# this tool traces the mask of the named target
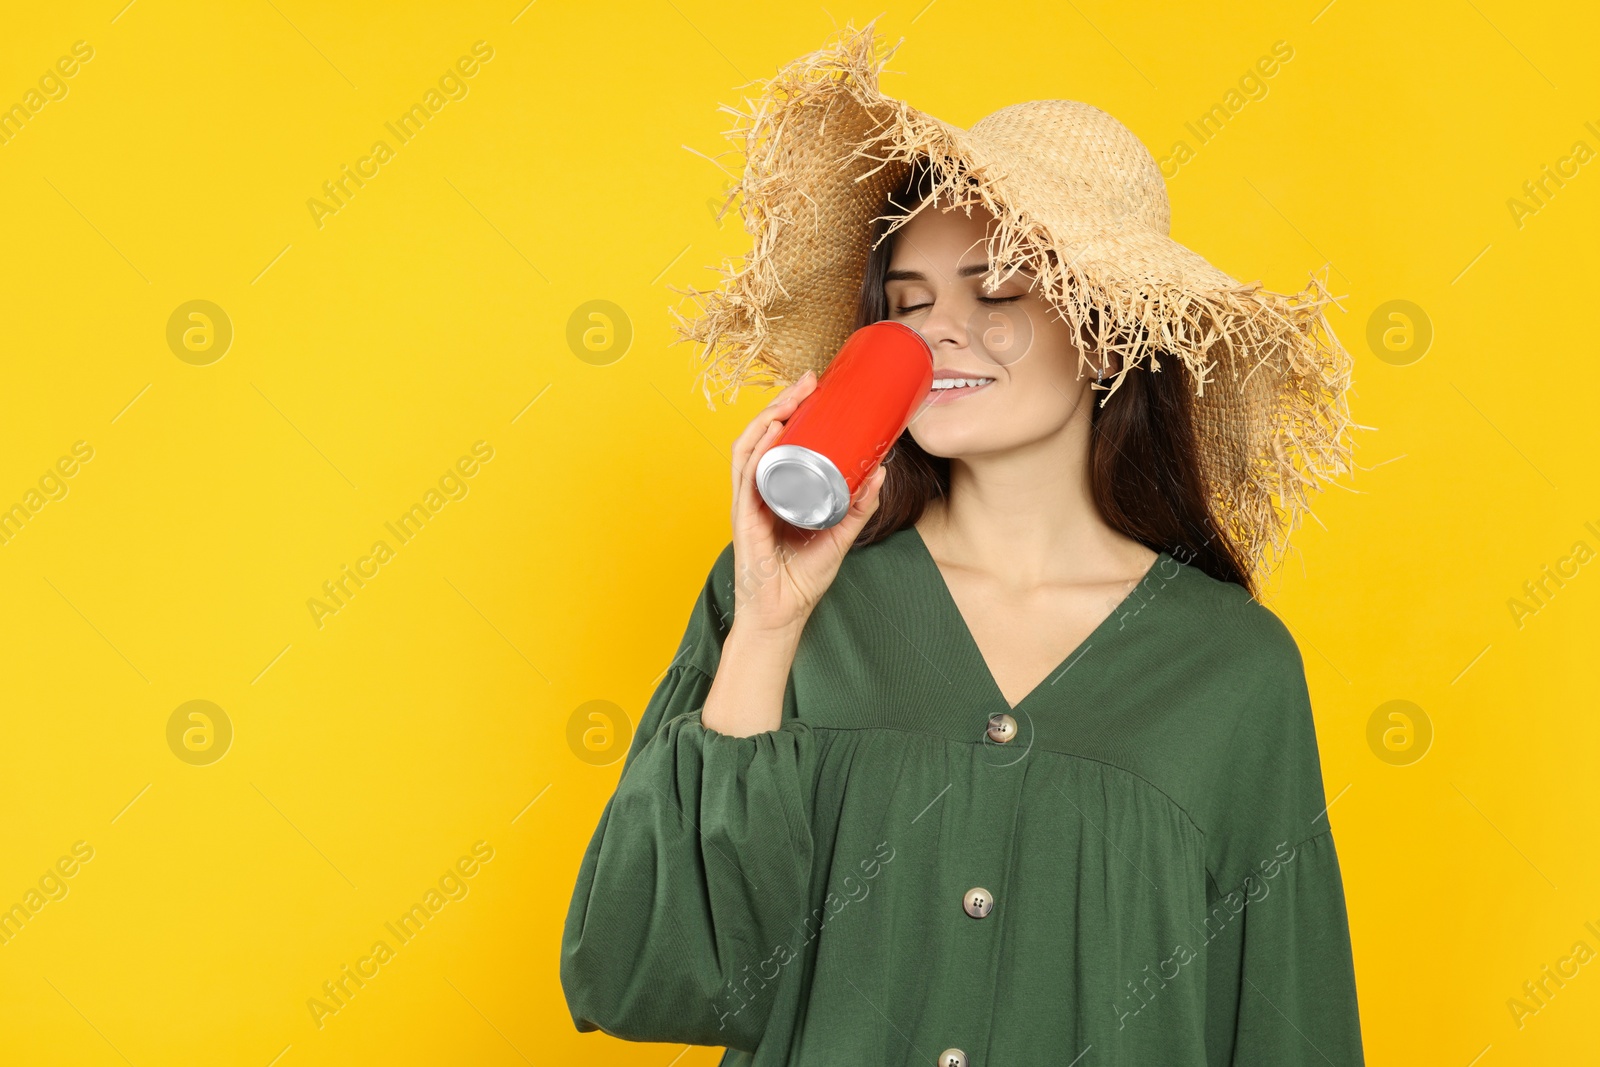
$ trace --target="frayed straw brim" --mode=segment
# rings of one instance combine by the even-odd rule
[[[826,46],[787,65],[738,111],[729,134],[744,168],[722,211],[737,201],[754,248],[740,261],[723,265],[717,289],[672,288],[698,305],[691,316],[674,312],[679,339],[699,343],[699,381],[709,405],[714,390],[733,400],[741,385],[787,385],[809,369],[820,373],[854,328],[873,222],[916,158],[925,157],[933,170],[933,200],[986,209],[997,218],[988,249],[991,288],[1020,266],[1035,273],[1039,291],[1087,343],[1080,359],[1113,358],[1121,363],[1102,404],[1134,369],[1161,370],[1160,355],[1174,355],[1195,386],[1195,432],[1215,518],[1246,566],[1256,574],[1273,569],[1316,491],[1350,467],[1349,356],[1333,335],[1323,308],[1335,300],[1315,275],[1303,292],[1290,297],[1238,282],[1168,236],[1170,220],[1164,181],[1149,151],[1114,118],[1084,103],[1050,100],[1011,105],[961,130],[880,93],[877,76],[894,49],[881,47],[870,24],[858,31],[845,27]]]

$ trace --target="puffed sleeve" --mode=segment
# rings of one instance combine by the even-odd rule
[[[1204,930],[1206,941],[1210,1062],[1217,1067],[1347,1067],[1364,1064],[1352,950],[1341,871],[1330,826],[1307,684],[1299,652],[1286,631],[1272,638],[1280,653],[1257,671],[1257,684],[1231,744],[1239,759],[1229,768],[1231,784],[1223,790],[1234,808],[1230,818],[1222,820]]]
[[[800,941],[814,851],[809,819],[815,756],[812,734],[804,723],[790,716],[776,729],[742,738],[705,727],[699,718],[714,674],[731,607],[731,544],[719,559],[694,608],[678,653],[646,707],[616,790],[605,806],[580,865],[564,928],[560,976],[570,1012],[578,1031],[600,1030],[624,1039],[714,1045],[754,1052],[769,1017],[787,947]]]
[[[1286,1067],[1299,1064],[1348,1066],[1364,1064],[1350,940],[1340,872],[1331,832],[1323,832],[1296,845],[1286,843],[1251,886],[1242,891],[1246,899],[1238,920],[1238,1007],[1231,1064],[1235,1067]],[[1279,868],[1275,880],[1266,876],[1275,864]]]

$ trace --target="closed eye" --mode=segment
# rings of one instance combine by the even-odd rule
[[[980,302],[992,306],[1009,304],[1021,299],[1022,294],[1001,298],[979,297]],[[919,304],[895,307],[895,311],[899,314],[905,314],[926,309],[932,306],[931,301]]]

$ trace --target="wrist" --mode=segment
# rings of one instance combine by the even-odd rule
[[[724,643],[725,647],[734,644],[754,652],[763,652],[791,656],[798,647],[806,621],[806,617],[783,621],[767,621],[753,622],[736,614]]]

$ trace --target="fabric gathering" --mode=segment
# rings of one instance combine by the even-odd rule
[[[564,934],[561,975],[577,1026],[631,1039],[726,1045],[725,1066],[932,1063],[945,1046],[963,1048],[974,1065],[1067,1063],[1092,1046],[1092,1063],[1187,1065],[1362,1063],[1343,894],[1300,655],[1284,625],[1236,586],[1220,583],[1167,555],[1071,660],[1012,709],[994,688],[913,528],[850,554],[803,636],[779,731],[746,738],[722,736],[699,722],[732,599],[731,551],[716,560],[670,668],[642,718],[620,782],[585,853]],[[980,919],[963,906],[974,889],[992,898]]]

